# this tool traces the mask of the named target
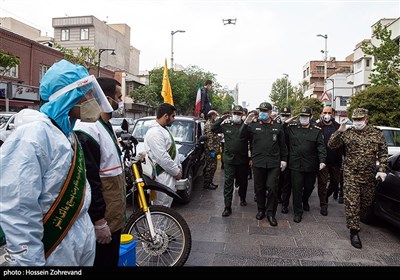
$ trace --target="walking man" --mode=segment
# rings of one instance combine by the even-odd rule
[[[215,184],[214,185],[213,180],[217,165],[217,155],[219,152],[220,142],[218,134],[213,132],[211,128],[215,122],[218,115],[216,111],[212,110],[208,112],[208,119],[206,123],[204,128],[204,132],[207,137],[205,144],[205,157],[206,165],[204,168],[204,181],[203,188],[208,189],[214,190],[219,186]]]
[[[211,130],[215,133],[223,133],[225,141],[224,156],[223,155],[224,165],[224,174],[225,178],[224,189],[224,200],[225,208],[222,214],[225,217],[231,215],[232,211],[231,207],[234,187],[234,182],[235,178],[239,186],[240,206],[247,206],[246,198],[248,179],[247,180],[248,172],[248,141],[246,135],[240,135],[240,130],[243,125],[242,117],[243,113],[243,106],[235,105],[232,111],[232,122],[224,122],[224,120],[231,116],[230,114],[226,114],[212,124]]]
[[[287,159],[287,149],[284,137],[284,132],[281,125],[274,122],[271,117],[272,109],[272,105],[267,102],[262,102],[259,107],[259,115],[257,120],[253,121],[254,114],[250,113],[246,119],[242,131],[242,135],[248,135],[251,145],[252,163],[254,175],[254,185],[256,190],[257,204],[258,212],[256,216],[256,220],[262,220],[267,213],[267,218],[271,226],[277,226],[277,221],[275,217],[278,203],[278,184],[280,171],[286,169]],[[268,189],[268,198],[266,204],[266,192]]]
[[[376,179],[379,178],[384,181],[386,177],[387,157],[387,145],[382,131],[377,128],[368,125],[368,110],[363,108],[358,108],[353,111],[352,118],[354,127],[350,128],[343,122],[335,133],[331,137],[328,143],[328,147],[332,149],[338,148],[344,146],[345,150],[344,163],[344,199],[346,219],[347,226],[350,230],[350,240],[353,247],[361,249],[362,244],[358,234],[360,230],[360,219],[367,211],[374,201]],[[378,159],[379,163],[379,169],[377,174],[375,170],[375,164]]]

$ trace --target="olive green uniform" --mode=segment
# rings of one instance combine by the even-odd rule
[[[366,213],[367,209],[371,206],[374,200],[376,165],[377,159],[380,163],[379,172],[385,172],[387,164],[387,144],[381,130],[369,125],[365,131],[351,128],[343,132],[336,131],[331,137],[328,143],[328,147],[332,149],[344,146],[345,150],[344,163],[344,199],[347,227],[352,230],[360,230],[360,216]]]
[[[281,125],[273,122],[269,123],[264,123],[261,121],[257,120],[243,126],[247,131],[251,146],[251,150],[254,184],[256,192],[258,211],[267,212],[267,216],[275,217],[278,203],[278,186],[281,161],[287,162],[288,152],[285,142],[285,138],[283,129]],[[266,204],[266,190],[268,190],[267,206]]]
[[[234,180],[236,179],[239,186],[239,196],[242,202],[246,199],[247,188],[248,184],[247,178],[248,174],[248,142],[246,134],[241,135],[240,132],[243,122],[238,123],[238,124],[231,121],[226,122],[221,119],[217,119],[212,125],[211,130],[215,133],[224,133],[224,152],[223,156],[224,168],[224,175],[225,179],[224,186],[224,199],[225,207],[231,207],[234,187]]]
[[[294,215],[302,217],[303,211],[303,207],[302,203],[308,203],[308,200],[313,190],[320,163],[325,163],[327,153],[321,130],[320,128],[311,124],[307,128],[303,128],[299,123],[292,123],[287,126],[286,131],[289,143],[289,166],[291,177],[291,182],[293,194],[293,201]]]

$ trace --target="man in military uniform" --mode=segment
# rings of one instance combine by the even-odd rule
[[[380,178],[383,182],[386,178],[387,156],[387,145],[383,133],[377,128],[367,125],[368,121],[368,110],[363,108],[358,108],[353,111],[352,118],[354,127],[350,128],[346,125],[344,120],[337,131],[331,137],[328,143],[328,148],[337,148],[344,146],[345,150],[344,163],[344,201],[347,226],[350,230],[350,240],[352,245],[356,248],[362,248],[362,244],[358,234],[360,227],[360,220],[372,204],[374,200],[375,179]],[[375,176],[376,160],[379,160],[379,169]]]
[[[303,210],[306,211],[310,211],[308,200],[313,190],[318,171],[325,167],[326,155],[326,150],[321,129],[311,124],[312,109],[306,106],[301,108],[301,112],[299,114],[299,122],[290,124],[287,128],[286,131],[289,143],[289,166],[291,178],[291,183],[293,194],[294,222],[299,223],[302,219]]]
[[[256,216],[256,220],[262,220],[267,213],[267,218],[271,226],[277,226],[277,221],[275,217],[278,203],[278,185],[280,170],[286,169],[287,159],[287,148],[285,142],[284,132],[281,125],[274,122],[271,117],[272,109],[272,105],[266,102],[262,102],[259,107],[259,115],[257,120],[253,121],[254,114],[250,113],[246,119],[243,128],[242,135],[248,134],[251,144],[252,164],[254,176],[254,184],[256,192],[258,212]],[[266,205],[266,192],[268,188],[268,197]]]
[[[243,125],[242,117],[243,113],[243,106],[235,105],[232,111],[232,120],[228,122],[223,121],[229,117],[230,117],[230,114],[226,114],[212,124],[211,130],[215,133],[223,133],[225,139],[223,160],[224,162],[224,174],[225,178],[224,187],[224,200],[225,208],[222,214],[225,217],[231,215],[232,211],[231,207],[234,187],[234,182],[235,178],[239,186],[240,206],[246,206],[246,196],[248,183],[247,179],[248,171],[248,141],[246,135],[240,135],[240,129]]]
[[[207,141],[205,143],[205,158],[206,164],[204,168],[204,181],[203,188],[208,189],[214,190],[219,186],[213,183],[213,178],[216,170],[217,164],[217,154],[219,153],[220,141],[217,133],[213,133],[211,130],[211,126],[215,121],[218,115],[218,113],[214,110],[210,110],[208,113],[208,120],[207,120],[204,128],[204,132],[207,137]]]
[[[288,209],[289,201],[291,193],[290,176],[289,168],[285,168],[284,170],[280,172],[280,175],[278,191],[278,203],[280,198],[282,203],[282,207],[281,212],[285,214],[288,213]],[[289,106],[283,106],[280,111],[279,118],[283,127],[283,128],[285,132],[287,125],[288,127],[288,122],[285,120],[289,120],[291,116],[291,110]],[[285,136],[285,142],[288,147],[289,145],[288,140]]]

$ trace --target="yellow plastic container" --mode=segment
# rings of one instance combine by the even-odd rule
[[[136,266],[136,239],[135,241],[133,235],[129,234],[121,234],[120,241],[120,246],[119,259],[118,266]]]

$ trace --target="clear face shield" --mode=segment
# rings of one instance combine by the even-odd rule
[[[97,104],[101,111],[107,113],[111,113],[113,110],[104,93],[93,74],[89,76],[75,82],[59,90],[53,94],[49,97],[49,101],[51,101],[62,95],[67,93],[72,90],[78,88],[83,92],[87,102],[91,101],[93,105],[93,98]]]

